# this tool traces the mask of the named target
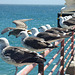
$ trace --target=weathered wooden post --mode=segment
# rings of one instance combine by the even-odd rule
[[[63,59],[61,61],[60,66],[63,66],[62,71],[61,69],[60,75],[64,75],[64,38],[61,42],[61,47],[63,47],[61,53],[61,57],[63,57]]]

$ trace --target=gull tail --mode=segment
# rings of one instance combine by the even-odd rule
[[[74,31],[75,33],[75,27],[73,28],[68,28],[68,31],[66,32],[70,32]]]
[[[42,63],[46,61],[46,59],[42,57],[38,56],[34,56],[34,57],[26,59],[21,63]]]
[[[72,34],[70,31],[70,33],[65,33],[67,34],[60,37],[62,38],[67,38],[73,35]]]
[[[42,63],[46,61],[46,59],[42,57],[37,56],[37,58],[36,56],[34,60],[37,62],[35,63]]]

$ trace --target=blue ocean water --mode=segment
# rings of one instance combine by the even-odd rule
[[[37,28],[43,25],[49,24],[53,27],[57,27],[57,16],[58,12],[60,12],[62,5],[0,5],[0,33],[1,33],[2,30],[7,27],[15,27],[15,24],[12,23],[12,21],[20,19],[28,19],[32,18],[34,20],[26,22],[27,26],[28,24],[28,29],[31,29],[33,27],[37,27]],[[15,71],[15,66],[8,64],[5,62],[0,58],[0,75],[14,75]],[[23,47],[20,40],[22,39],[20,38],[16,38],[12,35],[8,37],[8,32],[2,35],[0,34],[0,37],[6,37],[9,41],[11,46],[18,46]],[[55,64],[56,60],[58,60],[58,57],[60,56],[58,56],[51,65],[45,72],[45,75],[49,75],[48,74],[51,70],[51,69]],[[38,67],[36,66],[31,72],[31,73],[28,74],[30,75],[37,75],[38,71]],[[52,58],[52,55],[55,54],[57,49],[54,49],[54,50],[51,54],[46,57],[47,61],[46,60],[45,64],[50,60],[48,59]],[[19,67],[19,71],[24,67],[23,65],[23,67]],[[56,71],[57,72],[56,70],[53,75],[56,75]]]

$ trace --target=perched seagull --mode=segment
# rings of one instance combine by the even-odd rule
[[[43,33],[41,32],[39,32],[37,28],[35,28],[35,27],[31,29],[31,33],[33,34],[30,35],[36,37],[39,33]],[[49,29],[45,31],[45,29],[44,28],[40,28],[40,30],[44,30],[42,31],[53,33],[53,32],[58,33],[56,32],[60,33],[59,32],[53,29],[49,30],[51,29]]]
[[[55,41],[63,39],[68,37],[72,35],[70,35],[63,36],[59,34],[54,34],[47,32],[42,32],[38,34],[37,37],[41,38],[48,42],[49,43],[55,42]]]
[[[10,27],[8,27],[3,30],[2,30],[1,34],[3,34],[9,31],[11,32],[9,32],[8,36],[13,35],[17,37],[18,34],[22,31],[28,31],[27,29],[27,25],[23,22],[25,22],[33,19],[22,19],[20,20],[14,20],[13,23],[16,24],[16,28]],[[13,31],[10,31],[11,29]]]
[[[74,29],[68,28],[61,28],[55,27],[57,28],[52,28],[48,30],[44,31],[47,32],[51,33],[55,34],[53,33],[58,34],[62,36],[66,36],[68,33],[68,36],[70,32],[71,34],[71,31],[74,31]],[[72,35],[70,35],[70,36],[71,36]]]
[[[64,20],[65,19],[61,16],[58,18],[60,19],[59,23],[62,28],[68,28],[68,26],[63,24]]]
[[[71,31],[71,29],[69,30],[65,28],[58,28],[58,27],[57,28],[53,28],[53,27],[51,29],[47,29],[47,27],[46,28],[44,26],[39,28],[40,29],[40,31],[44,31],[49,33],[51,33],[56,35],[56,34],[61,36],[64,37],[65,35],[67,35],[67,33],[65,33]],[[69,34],[68,34],[69,35]],[[71,35],[70,36],[71,36]],[[69,36],[68,37],[69,37]]]
[[[16,70],[15,75],[17,74],[17,69],[18,71],[17,67],[20,66],[26,65],[34,63],[42,63],[46,61],[46,59],[40,56],[38,53],[30,51],[30,50],[20,47],[18,47],[10,46],[8,40],[5,38],[0,38],[0,56],[3,60],[9,64],[11,64],[16,66]]]
[[[64,19],[61,15],[59,18],[60,19],[59,23],[62,28],[72,28],[74,25],[72,23],[68,23],[66,24],[67,21],[64,21]]]
[[[57,48],[58,46],[53,45],[45,41],[43,41],[45,40],[37,37],[29,37],[28,33],[24,31],[21,31],[18,36],[18,37],[21,36],[22,40],[22,45],[23,43],[24,47],[32,51],[40,52],[41,51],[45,51],[46,49],[53,48]]]
[[[69,19],[68,21],[64,21],[63,23],[69,26],[71,26],[75,25],[75,20],[71,19],[73,20]]]
[[[59,34],[52,33],[46,32],[39,32],[37,28],[33,28],[31,29],[32,35],[31,36],[37,37],[41,38],[50,43],[60,39],[62,39],[70,36],[66,35],[68,36],[63,36]]]

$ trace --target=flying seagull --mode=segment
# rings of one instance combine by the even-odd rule
[[[16,28],[10,27],[8,27],[3,30],[2,30],[1,34],[3,34],[9,31],[11,32],[9,32],[8,36],[13,35],[17,37],[18,34],[22,31],[27,31],[27,26],[24,22],[31,20],[33,19],[22,19],[20,20],[14,20],[13,23],[16,24]],[[10,31],[11,29],[13,31]]]
[[[17,69],[18,71],[17,67],[19,66],[20,67],[21,66],[30,64],[35,63],[42,63],[46,61],[46,59],[40,56],[38,53],[34,52],[31,51],[25,48],[19,47],[10,46],[8,40],[5,38],[0,38],[0,55],[3,60],[9,64],[11,64],[16,66],[16,70],[15,75],[17,74]]]
[[[41,51],[45,51],[46,49],[53,48],[57,48],[58,46],[53,45],[45,41],[43,41],[45,40],[37,37],[29,37],[28,33],[24,31],[21,31],[18,36],[18,37],[21,36],[23,46],[28,49],[33,51],[40,52]]]

